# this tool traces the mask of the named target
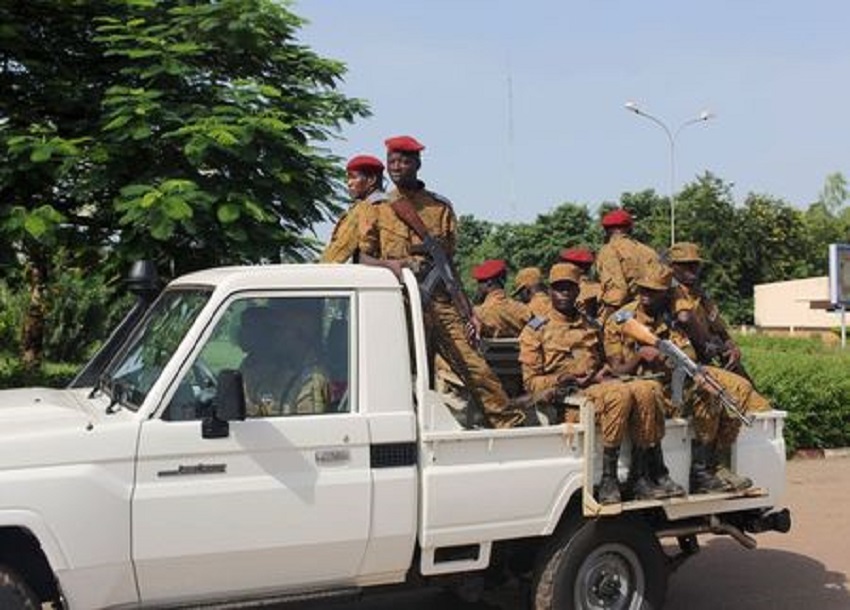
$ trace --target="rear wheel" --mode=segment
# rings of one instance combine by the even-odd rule
[[[25,581],[16,571],[5,565],[0,565],[0,607],[4,610],[40,610],[41,606],[40,600],[32,591]]]
[[[656,537],[646,525],[636,519],[624,518],[605,518],[585,523],[552,549],[541,565],[535,580],[533,606],[535,610],[657,610],[662,607],[666,591],[668,572],[665,557]]]

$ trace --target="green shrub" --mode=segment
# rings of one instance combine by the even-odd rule
[[[738,337],[744,356],[744,362],[758,390],[774,402],[776,407],[788,412],[786,423],[786,441],[789,453],[800,448],[832,448],[850,445],[850,375],[850,351],[826,345],[817,339],[752,336]]]
[[[68,384],[82,367],[78,364],[68,363],[46,363],[36,371],[27,371],[17,359],[0,357],[0,388],[33,387],[42,387],[61,388]]]

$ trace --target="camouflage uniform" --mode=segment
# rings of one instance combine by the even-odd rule
[[[636,282],[644,273],[647,268],[660,263],[658,254],[648,246],[623,233],[617,233],[612,235],[607,243],[599,250],[596,260],[597,272],[601,286],[601,307],[600,318],[605,319],[609,315],[633,299],[637,294]]]
[[[580,377],[597,372],[603,364],[598,330],[591,325],[585,317],[580,315],[572,320],[553,308],[548,319],[534,318],[527,324],[520,335],[520,358],[525,389],[535,395],[558,386],[559,376],[565,374]],[[622,382],[612,381],[590,386],[576,393],[591,399],[597,412],[605,447],[619,447],[626,432],[633,402],[629,389]]]
[[[531,311],[533,315],[544,318],[548,317],[552,307],[551,298],[544,292],[537,292],[532,295],[530,300],[527,305]]]
[[[272,416],[318,414],[326,412],[330,403],[331,387],[328,377],[323,369],[314,361],[297,368],[292,361],[293,368],[288,368],[278,360],[274,361],[262,360],[248,355],[240,368],[243,376],[246,398],[246,409],[248,417],[267,417]]]
[[[428,262],[420,237],[396,215],[390,204],[400,198],[405,198],[412,203],[431,236],[440,242],[450,259],[455,254],[457,222],[450,202],[444,198],[428,191],[420,180],[418,190],[402,192],[394,188],[388,195],[387,201],[377,206],[370,226],[360,237],[360,251],[377,259],[406,261],[415,271],[427,269]],[[492,427],[510,427],[521,422],[523,414],[508,410],[509,399],[496,376],[481,355],[470,346],[466,336],[463,319],[446,291],[441,289],[433,295],[431,303],[424,311],[426,329],[434,341],[436,351],[449,362],[453,360],[451,350],[445,343],[451,343],[468,371],[473,393],[477,394]]]
[[[576,303],[579,310],[585,315],[595,319],[599,313],[598,308],[602,292],[600,283],[592,280],[583,275],[580,285],[580,291]]]
[[[361,234],[369,229],[372,224],[375,211],[374,207],[386,199],[386,194],[382,191],[378,190],[373,192],[364,199],[357,200],[351,206],[340,218],[335,226],[330,240],[320,258],[320,263],[343,263],[355,257],[359,247]]]
[[[686,401],[691,409],[695,437],[703,444],[716,443],[717,448],[728,447],[733,443],[740,429],[741,421],[729,415],[725,411],[707,391],[697,387],[692,387],[686,394]],[[675,327],[669,315],[654,318],[642,310],[636,300],[620,310],[630,313],[660,339],[670,340],[690,357],[696,360],[696,354],[687,336]],[[733,373],[716,367],[706,366],[706,370],[721,384],[745,411],[762,410],[766,401],[755,391],[747,380]],[[627,359],[633,356],[641,346],[622,333],[620,326],[612,316],[605,322],[605,351],[609,358],[620,357]],[[662,373],[665,389],[666,411],[669,416],[681,416],[671,401],[671,386],[672,372],[664,362],[657,362],[651,365],[641,361],[635,373],[639,375],[654,373]]]
[[[489,338],[513,338],[518,337],[524,326],[533,315],[527,305],[506,296],[504,289],[492,289],[487,294],[483,302],[474,308],[475,313],[482,324],[481,336]]]

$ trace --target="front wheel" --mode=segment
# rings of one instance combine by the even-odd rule
[[[535,579],[533,605],[534,610],[660,610],[666,594],[668,572],[665,557],[657,538],[645,524],[635,518],[606,518],[587,522],[552,548],[542,563]]]
[[[15,571],[5,565],[0,565],[0,607],[4,610],[40,610],[41,606],[40,600],[32,591],[23,578]]]

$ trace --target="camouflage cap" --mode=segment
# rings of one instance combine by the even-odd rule
[[[549,281],[550,285],[560,282],[568,281],[579,285],[582,275],[582,271],[580,267],[571,263],[558,263],[553,265],[549,274]]]
[[[514,279],[514,294],[518,293],[521,289],[530,287],[540,283],[542,278],[542,273],[540,269],[536,267],[527,267],[519,270]]]
[[[682,242],[672,245],[668,251],[668,260],[672,263],[704,262],[700,255],[699,245],[689,242]]]
[[[637,286],[658,291],[668,290],[672,284],[672,271],[666,265],[654,264],[646,268],[641,278],[636,281]]]

